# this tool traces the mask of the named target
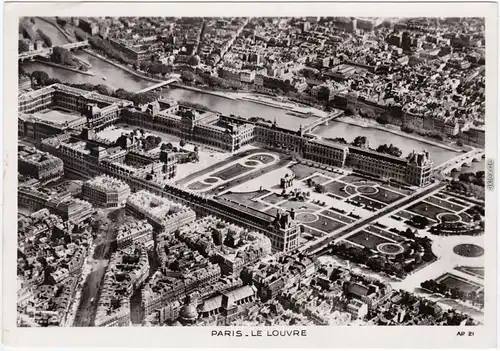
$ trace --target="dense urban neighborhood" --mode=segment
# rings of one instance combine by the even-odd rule
[[[465,18],[264,17],[260,18],[74,17],[26,17],[19,20],[17,321],[23,327],[74,326],[212,326],[413,325],[476,326],[484,323],[485,141],[485,19]]]

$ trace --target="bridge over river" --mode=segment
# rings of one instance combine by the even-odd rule
[[[49,48],[45,48],[41,50],[38,50],[23,52],[18,55],[18,60],[22,61],[27,60],[31,60],[36,57],[48,57],[52,54],[53,50],[53,46]],[[89,42],[86,40],[83,41],[65,44],[60,46],[61,47],[70,51],[73,50],[89,46]]]
[[[329,114],[314,121],[308,125],[303,128],[304,133],[309,133],[317,127],[323,124],[327,125],[329,121],[333,120],[343,115],[344,111],[340,110],[336,110],[333,112],[329,113]]]
[[[458,155],[435,167],[434,171],[440,172],[445,175],[450,173],[454,170],[459,170],[463,166],[470,166],[472,162],[479,162],[483,158],[485,154],[484,150],[480,149],[474,149],[466,153],[462,153]]]
[[[147,87],[136,92],[137,94],[139,93],[143,93],[154,90],[173,83],[177,83],[180,81],[176,78],[170,78],[169,80],[163,81],[151,86]]]

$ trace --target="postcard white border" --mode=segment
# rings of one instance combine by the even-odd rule
[[[486,193],[485,274],[485,325],[478,327],[316,327],[271,327],[275,329],[296,329],[307,330],[307,337],[265,337],[259,338],[213,337],[209,334],[215,329],[246,330],[266,329],[265,327],[247,328],[186,327],[120,328],[16,328],[16,280],[17,180],[17,72],[17,36],[18,16],[206,16],[327,16],[434,17],[486,17],[486,106],[486,158],[495,160],[497,172],[498,108],[498,8],[496,3],[435,2],[405,3],[360,2],[346,3],[252,2],[237,3],[219,2],[163,3],[79,3],[75,2],[61,3],[32,2],[6,3],[4,13],[4,139],[3,277],[2,284],[3,290],[2,341],[7,347],[66,348],[70,347],[101,348],[263,348],[407,348],[491,348],[496,346],[497,286],[497,188]],[[474,331],[474,337],[457,337],[457,331]]]

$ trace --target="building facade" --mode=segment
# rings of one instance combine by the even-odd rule
[[[88,201],[94,205],[94,206],[108,208],[119,207],[124,206],[127,198],[130,194],[130,187],[124,182],[109,176],[104,175],[102,176],[98,176],[84,183],[82,187],[82,195],[83,199]]]

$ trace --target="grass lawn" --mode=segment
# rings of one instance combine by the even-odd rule
[[[279,205],[282,209],[288,210],[295,209],[296,212],[313,212],[319,209],[320,207],[313,205],[309,203],[300,201],[289,200]]]
[[[198,181],[195,182],[190,184],[187,188],[190,190],[201,190],[209,187],[212,185],[202,183]]]
[[[449,288],[457,288],[463,292],[466,293],[482,289],[480,285],[467,280],[457,276],[450,273],[446,273],[442,276],[435,280],[445,285]]]
[[[377,246],[383,243],[390,243],[390,241],[362,230],[362,231],[356,233],[346,238],[346,240],[347,240],[365,247],[369,248],[373,250],[376,250]]]
[[[334,181],[331,182],[324,185],[325,189],[325,191],[342,197],[347,197],[350,195],[343,190],[342,189],[347,185],[345,184],[340,182]]]
[[[464,223],[468,223],[472,221],[473,219],[473,217],[468,214],[469,213],[463,212],[458,215],[462,218],[461,219]]]
[[[350,199],[350,200],[354,201],[359,202],[367,206],[369,206],[374,208],[377,210],[381,209],[385,207],[385,205],[376,201],[372,201],[372,199],[366,198],[367,197],[357,195]]]
[[[472,206],[472,204],[461,200],[454,197],[449,197],[447,201],[461,206],[466,207]],[[434,195],[436,196],[440,195],[439,193],[437,194]]]
[[[296,220],[303,223],[310,223],[314,222],[318,220],[318,216],[316,214],[304,212],[305,213],[298,213],[296,216]]]
[[[262,198],[262,202],[263,201],[269,204],[276,204],[286,199],[286,198],[275,193],[273,193],[269,195]]]
[[[311,178],[311,180],[317,184],[322,184],[330,180],[331,179],[321,175],[316,175]]]
[[[224,169],[216,173],[211,175],[212,176],[217,177],[225,181],[249,171],[250,168],[246,167],[241,164],[237,163]]]
[[[269,206],[268,205],[255,200],[254,199],[269,193],[269,191],[265,190],[259,190],[252,192],[240,192],[242,193],[230,192],[226,193],[220,196],[225,199],[234,201],[245,205],[249,207],[257,210],[261,210]]]
[[[333,219],[335,219],[341,221],[348,224],[353,223],[355,220],[346,216],[344,216],[333,211],[329,210],[325,210],[320,213]]]
[[[380,229],[375,226],[370,226],[366,228],[367,231],[378,234],[378,235],[383,237],[389,239],[393,240],[397,242],[402,242],[406,240],[407,239],[403,237],[394,233]]]
[[[367,182],[372,180],[370,180],[365,178],[358,175],[352,174],[351,174],[338,179],[340,180],[347,183],[353,184],[358,182],[367,181]]]
[[[457,205],[451,202],[431,196],[427,198],[426,197],[425,201],[436,205],[447,209],[454,212],[458,212],[464,209],[465,207]]]
[[[256,160],[260,161],[265,164],[271,163],[274,159],[273,157],[265,154],[257,154],[250,157],[249,160]]]
[[[456,267],[455,269],[461,272],[484,279],[484,267],[477,267],[459,266],[461,267]]]
[[[310,176],[317,172],[331,177],[334,178],[338,176],[337,174],[318,168],[302,164],[297,163],[289,167],[295,174],[297,179],[301,180]]]
[[[315,222],[311,223],[308,223],[307,226],[312,227],[318,230],[320,230],[324,232],[329,233],[345,226],[346,225],[342,223],[321,215],[318,215],[319,219]]]
[[[384,203],[389,204],[394,202],[405,197],[405,196],[386,189],[384,188],[378,187],[378,192],[374,194],[364,194],[365,197],[368,197]]]
[[[381,187],[385,188],[389,190],[393,190],[393,191],[407,195],[410,195],[414,193],[414,191],[407,189],[403,189],[397,186],[388,184],[383,184]]]
[[[439,220],[438,219],[437,215],[441,213],[445,213],[449,211],[433,205],[429,203],[425,202],[422,201],[407,208],[407,210],[419,215],[427,217],[435,220]]]

